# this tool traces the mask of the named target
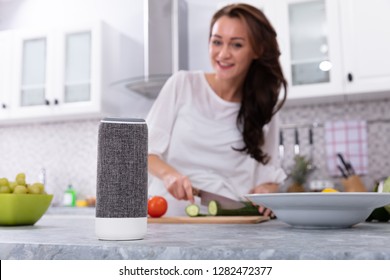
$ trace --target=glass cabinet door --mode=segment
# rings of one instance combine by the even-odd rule
[[[64,102],[66,103],[88,101],[91,99],[91,32],[81,32],[79,33],[75,33],[67,34],[65,40],[65,66],[64,89]]]
[[[328,53],[329,48],[328,43],[328,35],[325,5],[324,1],[313,1],[307,2],[290,3],[288,7],[291,63],[291,81],[293,86],[300,85],[324,83],[330,82],[330,73],[332,66]]]
[[[46,51],[46,38],[35,38],[33,39],[24,40],[23,44],[21,81],[20,92],[20,106],[27,106],[44,105],[46,100],[46,62],[47,58]]]

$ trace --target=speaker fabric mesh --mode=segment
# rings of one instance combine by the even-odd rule
[[[138,119],[119,119],[107,118],[102,120],[99,127],[98,140],[97,186],[96,217],[103,218],[128,218],[147,217],[147,143],[148,135],[147,126],[144,120]]]

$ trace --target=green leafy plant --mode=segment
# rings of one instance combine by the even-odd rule
[[[313,170],[312,165],[310,160],[306,159],[306,157],[299,155],[298,155],[294,157],[294,165],[290,175],[294,183],[296,183],[302,185],[305,183],[308,177]]]
[[[309,176],[312,172],[314,168],[311,161],[304,156],[298,155],[297,154],[294,158],[294,164],[289,175],[291,179],[292,183],[288,190],[290,192],[303,192],[304,190],[304,185],[306,182]]]

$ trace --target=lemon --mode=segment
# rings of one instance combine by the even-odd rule
[[[337,192],[339,191],[333,188],[326,188],[321,191],[323,192]]]

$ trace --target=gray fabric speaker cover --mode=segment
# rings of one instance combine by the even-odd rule
[[[103,218],[126,218],[147,217],[147,143],[148,135],[147,126],[144,120],[140,119],[125,119],[105,118],[100,122],[98,137],[97,189],[96,213],[96,217]]]

